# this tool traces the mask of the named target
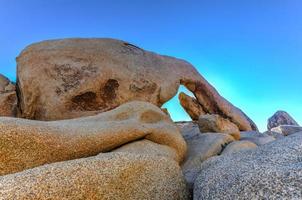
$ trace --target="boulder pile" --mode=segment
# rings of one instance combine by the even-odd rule
[[[279,114],[272,118],[267,133],[260,133],[255,124],[246,114],[222,97],[197,71],[191,64],[183,60],[150,52],[127,42],[113,39],[64,39],[46,41],[33,44],[24,49],[17,58],[17,84],[0,75],[0,199],[28,200],[43,199],[79,199],[154,200],[225,199],[243,199],[250,198],[283,199],[288,198],[301,199],[301,139],[301,130],[294,121],[284,114]],[[168,111],[161,106],[176,95],[181,84],[193,93],[194,98],[183,93],[179,94],[180,103],[194,121],[173,123]]]

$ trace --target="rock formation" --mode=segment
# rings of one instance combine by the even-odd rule
[[[18,173],[8,175],[0,177],[0,199],[24,200],[51,199],[71,199],[69,200],[80,199],[99,200],[108,199],[123,200],[127,199],[140,200],[144,199],[149,200],[157,199],[158,200],[168,200],[172,199],[179,200],[187,200],[189,195],[178,163],[168,158],[151,155],[144,155],[121,152],[104,153],[97,156],[50,164],[38,167]]]
[[[196,178],[200,171],[201,163],[211,157],[219,155],[222,151],[225,146],[234,141],[234,138],[227,134],[217,133],[205,133],[201,134],[199,130],[198,126],[193,123],[187,122],[188,123],[178,124],[181,128],[181,132],[185,139],[187,143],[188,148],[188,152],[185,160],[182,166],[182,169],[190,190],[194,189],[193,188],[193,184]]]
[[[240,132],[237,126],[228,120],[223,118],[218,115],[211,115],[207,114],[205,115],[201,115],[198,120],[198,124],[200,131],[200,132],[204,133],[211,132],[224,133],[228,134],[232,136],[237,140],[241,139],[240,138]]]
[[[11,82],[4,76],[0,74],[0,116],[7,116],[12,117],[16,116],[17,98],[15,85]]]
[[[294,125],[280,125],[280,126],[272,128],[271,131],[274,132],[279,133],[285,136],[287,136],[295,133],[300,132],[302,131],[302,127]]]
[[[191,118],[193,120],[197,121],[201,115],[202,115],[206,114],[203,109],[202,107],[194,97],[191,97],[182,92],[179,95],[179,100],[181,105],[185,110]]]
[[[166,56],[162,56],[142,49],[126,42],[112,39],[65,39],[41,42],[31,45],[24,50],[17,59],[18,67],[17,72],[19,95],[18,117],[41,120],[53,120],[73,118],[92,115],[109,110],[129,101],[138,100],[149,102],[160,107],[177,93],[180,84],[186,86],[196,97],[195,105],[207,113],[220,115],[237,125],[240,130],[248,130],[257,129],[253,122],[239,109],[234,106],[222,97],[218,93],[196,70],[193,66],[182,60]]]
[[[224,155],[237,152],[245,150],[253,149],[257,147],[258,146],[254,143],[249,141],[235,141],[227,145],[225,149],[223,150],[221,154]]]
[[[261,146],[265,144],[269,143],[275,140],[276,140],[275,137],[269,135],[264,133],[262,133],[255,131],[243,131],[245,132],[241,132],[240,135],[241,138],[239,139],[242,141],[249,141],[256,144],[257,146]]]
[[[302,199],[302,193],[301,189],[302,179],[302,162],[301,158],[302,152],[302,134],[295,134],[254,149],[235,153],[213,158],[211,158],[202,164],[200,173],[194,184],[194,199],[198,200],[205,199],[224,199],[228,200],[237,199]]]
[[[177,128],[166,114],[162,112],[159,108],[149,103],[143,102],[129,102],[113,110],[89,117],[58,121],[47,122],[13,118],[0,118],[0,175],[13,173],[45,164],[61,161],[68,160],[97,155],[98,153],[111,151],[123,145],[135,141],[143,139],[150,141],[150,149],[156,144],[157,153],[174,159],[179,163],[183,160],[186,153],[186,143]],[[142,151],[138,147],[136,151]]]
[[[278,127],[280,125],[292,125],[299,126],[299,125],[287,112],[283,111],[277,111],[273,116],[268,119],[268,122],[267,129],[270,130],[275,127]]]

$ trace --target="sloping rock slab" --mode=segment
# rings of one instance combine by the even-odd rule
[[[71,200],[79,199],[96,200],[110,199],[121,200],[129,199],[138,200],[146,199],[147,200],[168,200],[172,199],[179,200],[184,200],[188,199],[188,193],[183,176],[177,162],[167,158],[149,155],[144,155],[124,153],[105,153],[94,157],[80,159],[50,164],[28,170],[18,173],[0,177],[0,199],[15,200],[34,200],[38,199]]]
[[[196,180],[194,184],[194,199],[200,200],[203,199],[224,199],[228,200],[245,199],[302,199],[302,192],[301,188],[302,182],[302,134],[295,134],[255,149],[231,154],[210,159],[202,164],[201,172]]]
[[[240,137],[241,136],[240,140],[243,141],[249,141],[254,143],[258,146],[260,146],[271,142],[275,140],[275,138],[274,137],[264,133],[262,133],[255,131],[246,131],[241,133]]]

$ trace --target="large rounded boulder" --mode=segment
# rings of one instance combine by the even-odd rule
[[[128,199],[139,200],[143,199],[150,200],[183,200],[188,199],[188,191],[178,163],[168,158],[151,155],[143,155],[128,153],[123,153],[106,153],[93,157],[61,162],[42,166],[21,172],[0,177],[0,199],[29,200],[43,199],[70,200],[78,199],[97,200],[110,199],[121,200]]]
[[[228,200],[241,199],[302,199],[302,192],[301,188],[302,182],[302,134],[298,133],[279,140],[275,141],[252,150],[247,150],[212,158],[201,164],[201,171],[194,184],[194,199],[224,199]]]
[[[94,115],[98,113],[110,110],[126,102],[134,100],[147,101],[159,107],[176,95],[180,84],[184,85],[196,96],[195,109],[189,113],[193,116],[198,116],[201,112],[201,108],[205,113],[218,114],[228,119],[233,123],[237,125],[240,130],[247,130],[258,129],[255,125],[244,113],[221,96],[197,71],[192,65],[185,61],[171,57],[159,55],[142,49],[136,46],[123,41],[111,39],[64,39],[40,42],[29,46],[17,57],[17,84],[19,93],[18,116],[24,118],[42,120],[53,120],[66,119]],[[183,104],[186,104],[184,99]]]

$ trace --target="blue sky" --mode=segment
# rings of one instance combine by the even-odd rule
[[[4,74],[10,78],[15,80],[15,58],[25,46],[35,42],[47,39],[74,37],[108,37],[126,40],[148,50],[185,59],[193,64],[206,79],[227,99],[247,113],[257,124],[261,130],[265,130],[268,118],[277,110],[281,109],[289,112],[298,122],[302,123],[302,86],[301,82],[302,68],[302,0],[253,0],[249,1],[237,0],[180,0],[113,0],[109,1],[97,0],[0,0],[0,73]],[[188,120],[187,116],[180,107],[176,97],[166,104],[174,120]]]

